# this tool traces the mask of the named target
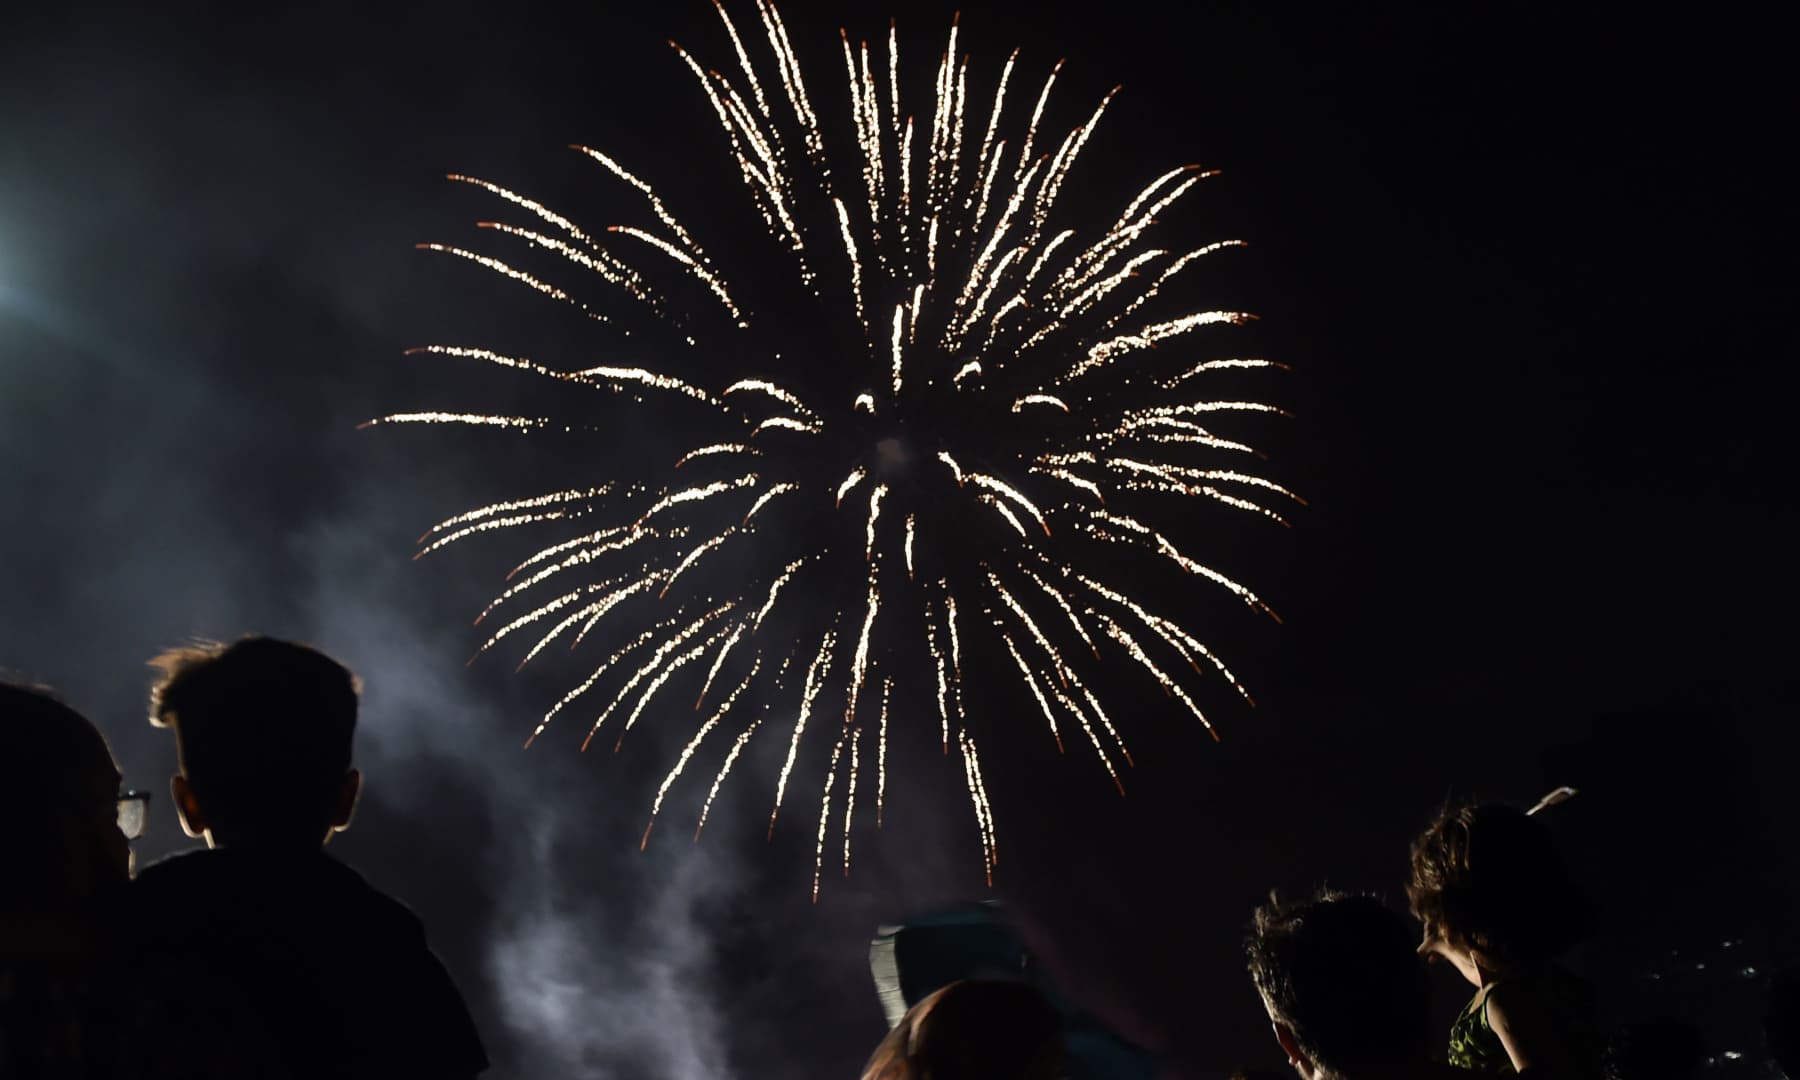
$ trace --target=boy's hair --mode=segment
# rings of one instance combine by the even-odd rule
[[[1413,914],[1431,931],[1495,961],[1511,963],[1550,960],[1585,938],[1591,921],[1588,905],[1573,883],[1547,829],[1536,818],[1508,805],[1445,807],[1411,847],[1411,876],[1406,890]]]
[[[1255,911],[1245,946],[1250,975],[1273,1020],[1290,1030],[1301,1051],[1317,1066],[1331,1074],[1342,1075],[1426,1058],[1430,1039],[1428,985],[1423,962],[1417,954],[1414,937],[1404,918],[1372,896],[1322,891],[1310,900],[1288,903],[1275,896]]]
[[[182,772],[214,821],[231,826],[311,826],[329,816],[329,799],[350,766],[360,684],[349,669],[309,646],[253,635],[229,645],[201,644],[169,650],[150,662],[164,673],[151,690],[151,724],[175,729]]]

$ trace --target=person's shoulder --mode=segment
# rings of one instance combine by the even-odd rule
[[[212,857],[219,853],[208,849],[199,849],[172,853],[146,865],[137,868],[133,877],[133,884],[140,888],[157,888],[168,887],[196,874],[207,874],[217,861]]]
[[[424,947],[424,924],[407,904],[372,884],[358,871],[333,857],[320,853],[317,871],[322,884],[329,892],[341,918],[378,928],[381,933],[391,935],[393,943],[413,947]]]

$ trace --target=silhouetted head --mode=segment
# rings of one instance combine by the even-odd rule
[[[1491,971],[1552,960],[1584,938],[1591,922],[1588,906],[1572,881],[1547,829],[1539,820],[1515,808],[1499,805],[1479,805],[1458,808],[1446,807],[1412,845],[1408,895],[1413,914],[1425,925],[1422,951],[1449,958],[1477,985],[1481,984],[1464,965],[1477,964]]]
[[[205,836],[211,845],[318,847],[336,830],[348,827],[362,778],[350,765],[360,687],[350,670],[311,647],[264,637],[247,637],[228,646],[200,645],[171,650],[151,662],[164,673],[151,692],[151,722],[175,729],[181,772],[171,783],[178,811],[190,836]]]
[[[6,910],[89,908],[115,894],[129,877],[130,849],[119,824],[120,774],[103,737],[89,721],[44,689],[0,683],[0,760],[6,763],[6,775],[0,786],[0,850],[9,880],[0,901]]]
[[[1789,1080],[1800,1080],[1800,965],[1779,972],[1772,978],[1764,1024],[1766,1039],[1770,1053]]]
[[[871,1057],[863,1073],[863,1080],[1057,1080],[1064,1075],[1060,1017],[1043,995],[1025,983],[1006,980],[962,980],[939,989],[912,1006]]]
[[[1353,1077],[1423,1065],[1430,1043],[1428,986],[1407,920],[1372,897],[1324,892],[1312,899],[1291,904],[1275,898],[1255,911],[1246,944],[1248,967],[1284,1052],[1307,1080],[1325,1077]]]

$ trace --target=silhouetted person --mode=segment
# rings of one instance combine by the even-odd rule
[[[1693,1025],[1675,1018],[1662,1016],[1627,1024],[1617,1029],[1608,1038],[1602,1061],[1603,1080],[1698,1080],[1706,1053],[1702,1033]]]
[[[1800,1080],[1800,966],[1785,968],[1772,978],[1764,1022],[1765,1038],[1771,1055],[1789,1080]]]
[[[253,636],[231,645],[176,649],[152,661],[164,674],[152,693],[151,723],[175,730],[180,768],[170,787],[187,833],[206,839],[210,850],[176,855],[142,870],[133,886],[135,907],[151,947],[193,966],[220,995],[234,995],[267,1026],[293,1076],[472,1077],[488,1065],[480,1041],[456,986],[428,947],[421,924],[410,911],[321,850],[332,833],[348,827],[362,782],[351,756],[360,685],[348,669],[309,647]]]
[[[124,823],[135,836],[142,823],[142,801],[121,796],[121,777],[103,737],[83,716],[41,689],[0,684],[0,865],[6,886],[0,890],[0,1076],[98,1076],[118,1073],[123,1001],[115,991],[122,973],[120,904],[129,878],[130,854]]]
[[[1245,948],[1249,971],[1272,1024],[1276,1040],[1303,1080],[1452,1080],[1465,1075],[1430,1060],[1429,999],[1425,968],[1407,921],[1372,897],[1325,892],[1307,901],[1288,903],[1275,899],[1255,911]]]
[[[1021,981],[976,979],[953,982],[915,1003],[878,1047],[863,1070],[862,1080],[1061,1080],[1064,1058],[1060,1016],[1041,993]]]
[[[1599,1073],[1602,1046],[1591,989],[1559,964],[1559,957],[1585,937],[1592,917],[1542,822],[1523,811],[1499,804],[1445,808],[1412,845],[1408,899],[1424,929],[1420,953],[1449,963],[1477,990],[1449,1032],[1449,1062],[1481,1073],[1552,1072],[1565,1076],[1592,1077]]]

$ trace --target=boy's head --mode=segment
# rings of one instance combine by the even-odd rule
[[[1310,900],[1289,904],[1274,898],[1255,912],[1246,944],[1247,965],[1282,1047],[1303,1078],[1350,1077],[1426,1061],[1429,1041],[1428,990],[1423,962],[1416,954],[1411,931],[1404,918],[1371,897],[1324,892]]]
[[[931,993],[912,1006],[872,1056],[863,1073],[864,1080],[1048,1080],[1065,1075],[1061,1017],[1042,993],[1024,982],[1007,979],[973,979],[956,981]]]
[[[86,718],[42,688],[0,683],[0,760],[8,764],[8,774],[0,787],[0,818],[8,827],[0,836],[0,856],[26,886],[5,899],[15,900],[28,894],[53,905],[78,904],[104,895],[128,878],[130,858],[127,838],[119,826],[120,775],[103,736]]]
[[[170,650],[150,662],[163,673],[151,692],[151,723],[175,730],[181,773],[171,781],[176,806],[189,835],[206,837],[210,844],[318,847],[336,830],[348,827],[361,779],[350,763],[360,686],[347,668],[311,647],[265,637],[247,637],[229,645],[198,645]]]

